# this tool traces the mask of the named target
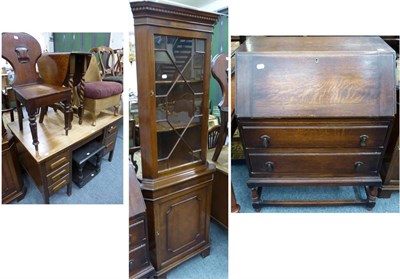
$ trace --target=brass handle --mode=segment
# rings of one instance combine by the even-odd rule
[[[360,172],[362,167],[364,164],[363,162],[358,161],[354,163],[355,169],[356,172]]]
[[[263,135],[259,138],[261,138],[263,146],[266,148],[269,146],[270,138],[268,135]]]
[[[270,172],[272,172],[274,169],[274,163],[269,161],[265,163],[267,171]]]
[[[361,135],[360,138],[360,145],[361,147],[365,147],[367,144],[368,138],[370,138],[366,135]]]
[[[153,90],[150,91],[150,96],[154,96],[155,94]]]

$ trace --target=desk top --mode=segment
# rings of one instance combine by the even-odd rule
[[[76,118],[72,123],[72,129],[65,136],[64,123],[64,114],[60,111],[55,112],[50,108],[42,124],[38,123],[38,115],[37,118],[37,127],[39,144],[37,152],[32,142],[32,137],[29,126],[29,122],[27,116],[23,120],[23,131],[19,131],[18,121],[10,122],[4,114],[4,121],[8,126],[12,132],[19,140],[23,144],[25,148],[38,163],[44,160],[66,148],[71,146],[99,132],[108,125],[122,118],[122,115],[114,116],[113,112],[105,110],[101,112],[96,121],[96,126],[92,126],[91,123],[92,123],[90,113],[85,111],[82,125],[79,125]]]

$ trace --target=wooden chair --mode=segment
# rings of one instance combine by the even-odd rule
[[[214,126],[208,130],[208,149],[215,148],[220,137],[220,130],[221,126],[220,125],[216,125]]]
[[[211,71],[212,75],[217,81],[221,88],[222,92],[222,99],[218,106],[220,110],[221,122],[219,134],[220,134],[218,141],[215,147],[216,148],[213,156],[211,161],[217,161],[220,153],[225,142],[228,132],[228,128],[227,128],[229,108],[228,95],[228,78],[227,71],[228,65],[227,56],[223,53],[214,57],[212,61],[212,67]]]
[[[2,57],[8,61],[14,69],[15,75],[15,79],[12,85],[17,101],[17,107],[19,126],[20,130],[23,130],[22,117],[22,109],[21,104],[25,105],[28,114],[31,133],[36,151],[38,151],[38,144],[39,144],[37,132],[36,113],[37,109],[43,107],[62,101],[65,105],[64,117],[65,121],[65,134],[68,135],[69,126],[69,115],[71,94],[71,89],[69,88],[47,84],[41,79],[36,70],[36,63],[41,55],[41,49],[40,45],[34,37],[26,33],[2,33]],[[43,123],[43,119],[40,119],[39,123]]]
[[[106,46],[101,46],[90,49],[90,52],[96,56],[97,62],[101,77],[103,81],[112,81],[117,82],[123,84],[122,61],[123,52],[122,49],[116,50]]]
[[[118,110],[120,105],[121,95],[123,91],[123,85],[119,83],[115,82],[104,82],[101,77],[97,65],[96,59],[93,54],[87,70],[87,71],[79,86],[78,92],[80,101],[80,111],[86,110],[90,111],[92,115],[92,125],[95,126],[96,124],[96,120],[101,111],[108,108],[114,107],[114,115],[118,115]]]

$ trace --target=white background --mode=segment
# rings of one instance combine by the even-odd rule
[[[230,278],[345,279],[379,279],[400,278],[399,262],[400,240],[400,214],[231,214],[229,234],[229,271]],[[128,278],[128,194],[127,175],[124,179],[124,205],[0,205],[0,279],[26,278],[51,279],[100,278],[111,279]],[[230,33],[236,35],[400,35],[399,1],[283,1],[229,0]],[[127,0],[100,1],[75,0],[63,1],[26,0],[22,1],[0,1],[0,32],[123,32],[127,35],[132,26],[132,17]],[[124,49],[129,49],[126,40]],[[125,135],[128,126],[125,121]]]

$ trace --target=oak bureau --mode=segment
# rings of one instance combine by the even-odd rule
[[[380,37],[250,37],[236,51],[236,114],[249,172],[248,186],[252,193],[252,205],[257,212],[266,205],[332,205],[365,204],[370,211],[375,205],[377,191],[383,185],[379,172],[391,129],[392,119],[395,113],[395,53]],[[262,188],[269,186],[366,186],[366,198],[351,200],[312,200],[270,201],[261,199]]]

